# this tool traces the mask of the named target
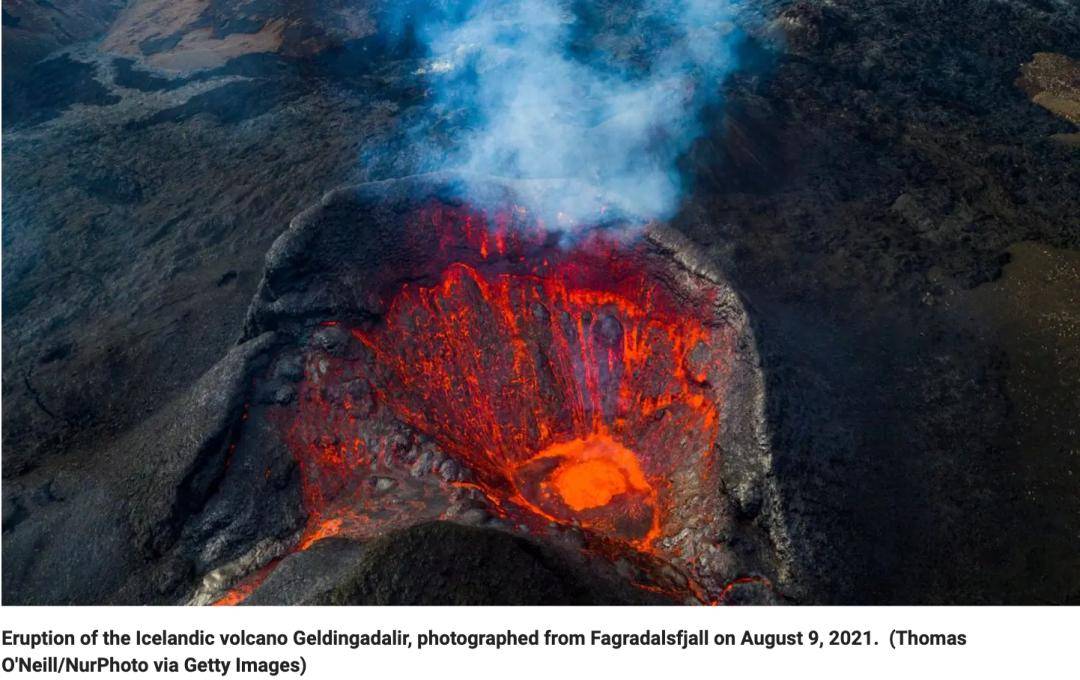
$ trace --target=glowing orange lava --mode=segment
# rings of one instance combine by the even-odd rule
[[[611,460],[603,459],[592,459],[579,462],[569,463],[561,466],[553,473],[551,483],[558,492],[564,502],[574,510],[585,510],[608,504],[614,496],[624,493],[627,489],[627,480],[624,470]]]
[[[433,230],[441,252],[452,255],[432,284],[402,284],[393,292],[383,320],[368,327],[351,327],[351,336],[368,352],[368,361],[349,361],[313,354],[289,436],[301,466],[311,521],[303,543],[338,533],[365,535],[372,530],[408,524],[431,511],[429,490],[397,475],[399,486],[409,487],[417,502],[379,508],[377,523],[367,511],[356,512],[357,495],[375,503],[373,493],[359,481],[377,467],[395,476],[389,435],[358,434],[358,423],[376,405],[413,430],[429,437],[471,474],[467,486],[478,490],[501,511],[526,515],[513,521],[576,525],[647,551],[663,532],[672,503],[671,480],[677,473],[702,481],[711,478],[713,447],[720,424],[718,399],[713,383],[723,381],[732,341],[723,326],[709,326],[709,290],[674,292],[622,244],[594,237],[568,250],[557,247],[531,253],[528,232],[510,231],[504,218],[489,224],[484,214],[441,207],[422,212],[406,234]],[[356,391],[365,395],[365,404],[357,404]]]
[[[566,249],[530,232],[508,227],[511,218],[490,218],[468,209],[437,206],[412,217],[402,238],[426,238],[439,246],[427,270],[379,293],[389,301],[377,322],[335,322],[357,349],[334,355],[309,344],[298,399],[281,414],[288,442],[300,467],[308,525],[298,549],[331,535],[366,537],[425,520],[452,517],[463,493],[472,493],[513,525],[544,533],[560,526],[581,529],[598,541],[652,557],[668,558],[656,541],[678,534],[686,520],[681,514],[685,498],[710,498],[715,483],[714,448],[721,425],[722,391],[733,354],[734,333],[712,319],[715,290],[689,276],[675,283],[651,270],[636,246],[593,236]]]
[[[681,313],[667,292],[640,270],[630,269],[601,249],[577,252],[540,272],[484,274],[479,267],[460,262],[450,265],[434,286],[405,286],[394,299],[384,322],[369,331],[353,330],[354,337],[370,350],[375,360],[376,392],[400,420],[431,436],[476,475],[476,483],[490,498],[523,506],[546,520],[577,524],[646,548],[660,532],[656,491],[667,484],[670,470],[707,463],[718,426],[717,406],[697,364],[709,365],[714,348],[724,346],[694,314]],[[582,502],[585,475],[602,485],[591,493],[627,496],[618,504]],[[561,499],[552,497],[551,488],[567,490]]]
[[[633,453],[605,435],[594,435],[586,439],[579,439],[552,445],[537,456],[543,458],[557,458],[562,460],[550,477],[550,484],[569,507],[579,511],[606,505],[615,497],[631,490],[649,493],[651,490]]]
[[[519,465],[513,475],[515,484],[522,499],[535,513],[564,522],[573,523],[644,546],[654,538],[657,522],[656,496],[635,454],[604,431],[569,440],[555,443]]]

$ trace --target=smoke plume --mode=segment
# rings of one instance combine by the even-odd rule
[[[471,0],[438,10],[417,11],[409,18],[414,35],[428,54],[420,71],[434,100],[434,110],[455,131],[450,154],[430,158],[428,170],[453,170],[472,175],[575,181],[551,205],[531,206],[546,215],[567,214],[577,221],[595,219],[597,206],[636,219],[665,218],[677,209],[684,184],[676,161],[701,132],[700,115],[702,108],[717,103],[723,79],[733,65],[735,2],[724,0],[638,0],[634,2],[563,3],[556,0]]]

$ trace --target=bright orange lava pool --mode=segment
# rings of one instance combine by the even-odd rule
[[[658,520],[655,493],[644,472],[636,454],[611,437],[605,430],[570,440],[554,443],[518,466],[512,475],[523,500],[534,512],[567,523],[576,522],[582,526],[646,546],[655,536]]]
[[[593,435],[586,439],[579,439],[552,445],[539,454],[538,458],[555,458],[561,461],[545,484],[549,484],[572,510],[581,511],[607,505],[617,496],[631,491],[650,492],[650,488],[633,453],[606,435]]]

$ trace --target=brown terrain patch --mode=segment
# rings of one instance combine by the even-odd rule
[[[160,68],[178,71],[191,71],[221,66],[230,59],[246,54],[279,52],[283,44],[282,33],[285,26],[285,21],[277,20],[266,23],[258,32],[250,34],[231,34],[221,38],[215,38],[211,29],[205,28],[187,32],[174,49],[149,56],[148,62]]]
[[[1016,84],[1030,97],[1032,102],[1075,125],[1080,125],[1080,63],[1062,54],[1040,52],[1035,54],[1032,61],[1021,66],[1021,75]],[[1080,133],[1054,135],[1053,139],[1076,146],[1080,146]]]
[[[124,11],[105,37],[101,48],[108,52],[146,58],[146,62],[158,68],[182,72],[220,67],[232,59],[246,54],[277,53],[293,56],[304,56],[316,53],[346,39],[364,37],[374,32],[375,26],[365,9],[341,3],[315,7],[309,2],[281,3],[270,2],[253,4],[249,11],[222,12],[213,0],[141,0]]]

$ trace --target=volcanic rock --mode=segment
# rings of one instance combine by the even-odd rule
[[[445,522],[418,525],[366,542],[335,538],[324,539],[306,550],[287,557],[243,604],[254,605],[290,603],[308,605],[525,605],[670,604],[670,600],[661,595],[637,589],[609,575],[605,576],[538,543],[500,530],[472,528]]]

